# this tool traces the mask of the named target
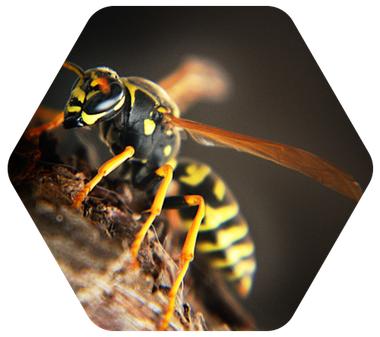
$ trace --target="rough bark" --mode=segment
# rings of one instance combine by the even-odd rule
[[[96,187],[86,199],[80,209],[76,209],[71,206],[74,198],[84,185],[86,177],[84,173],[89,170],[84,161],[74,161],[82,170],[63,164],[54,164],[45,160],[55,158],[54,151],[48,155],[22,139],[9,161],[9,171],[13,185],[91,320],[100,327],[109,330],[156,330],[168,303],[168,293],[177,271],[177,266],[171,257],[180,251],[180,247],[176,248],[177,241],[169,238],[176,237],[175,228],[170,228],[165,213],[156,219],[155,226],[150,229],[143,243],[138,256],[139,265],[135,268],[130,253],[130,246],[146,215],[130,211],[130,209],[146,209],[146,199],[142,193],[131,188],[127,183],[118,181],[116,192],[107,185]],[[211,330],[230,329],[223,320],[204,306],[202,297],[205,292],[197,294],[197,282],[189,278],[189,283],[194,285],[193,290],[183,286],[177,297],[176,310],[168,330]],[[238,323],[242,329],[251,329],[252,326],[246,325]],[[203,310],[207,319],[207,326],[203,314],[194,310]],[[166,242],[165,249],[160,242]],[[110,180],[108,185],[115,186]]]

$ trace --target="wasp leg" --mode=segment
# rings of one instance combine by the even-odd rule
[[[154,220],[161,212],[166,195],[169,185],[172,180],[173,176],[173,169],[171,165],[166,164],[154,172],[156,177],[162,177],[163,179],[154,199],[151,208],[147,211],[150,211],[150,215],[140,230],[137,234],[131,248],[132,257],[135,259],[135,267],[137,264],[137,256],[142,242],[149,228],[152,224]]]
[[[86,184],[82,190],[78,193],[74,200],[73,205],[74,207],[79,208],[82,203],[84,199],[101,180],[102,178],[106,176],[114,170],[119,166],[126,160],[132,157],[135,151],[133,147],[127,146],[124,151],[114,157],[108,161],[99,168],[96,176]]]
[[[35,128],[33,128],[29,130],[25,133],[25,137],[29,140],[31,140],[34,138],[39,138],[39,137],[44,131],[49,130],[50,130],[59,126],[63,122],[64,118],[64,114],[62,112],[61,114],[57,116],[54,120],[48,123]],[[43,108],[44,107],[39,107],[36,113],[37,114],[45,114],[47,110],[50,113],[49,109]]]
[[[177,198],[181,198],[186,206],[198,206],[198,209],[186,237],[184,245],[182,249],[179,266],[179,271],[171,289],[169,293],[169,304],[161,323],[160,330],[166,330],[174,312],[175,306],[175,302],[178,291],[181,284],[185,276],[190,264],[194,257],[196,241],[200,226],[205,214],[205,204],[202,196],[198,195],[192,195]]]

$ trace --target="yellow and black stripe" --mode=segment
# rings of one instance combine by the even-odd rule
[[[208,255],[210,266],[221,271],[227,281],[231,282],[241,296],[247,295],[251,289],[256,268],[255,249],[254,244],[250,237],[248,224],[240,212],[239,206],[230,190],[217,174],[212,171],[210,167],[193,160],[180,158],[174,173],[174,179],[179,185],[178,195],[201,195],[205,202],[205,216],[200,227],[197,243],[197,251]],[[196,210],[192,208],[179,208],[179,214],[186,229],[190,226]]]

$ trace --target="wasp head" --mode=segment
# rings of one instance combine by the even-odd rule
[[[125,105],[126,96],[124,87],[117,73],[109,68],[101,67],[90,69],[84,72],[82,69],[70,63],[66,67],[74,71],[80,76],[74,84],[69,98],[66,104],[64,112],[64,118],[63,127],[70,128],[81,127],[94,124],[102,121],[111,119],[122,110]]]

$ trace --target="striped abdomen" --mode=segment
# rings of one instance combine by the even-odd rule
[[[254,254],[254,245],[249,235],[249,228],[247,223],[240,213],[238,204],[230,191],[221,178],[212,171],[209,166],[187,159],[180,159],[174,173],[174,179],[179,183],[179,188],[178,195],[201,195],[204,199],[206,206],[206,211],[205,216],[201,225],[196,247],[197,251],[209,255],[209,259],[211,267],[221,270],[226,280],[232,283],[238,291],[240,295],[244,296],[248,294],[251,288],[256,267],[256,262]],[[183,208],[179,212],[181,218],[186,228],[189,228],[195,214],[194,208]]]

